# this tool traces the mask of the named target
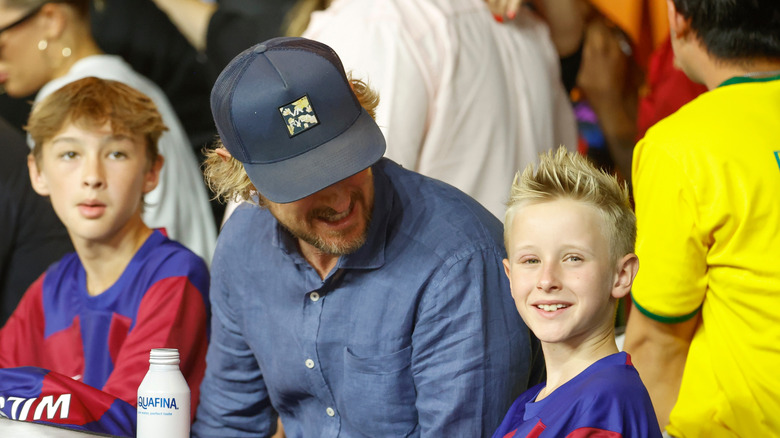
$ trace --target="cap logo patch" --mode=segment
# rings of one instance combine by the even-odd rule
[[[307,95],[289,104],[278,108],[285,122],[290,137],[293,137],[319,124],[313,108],[310,103]]]

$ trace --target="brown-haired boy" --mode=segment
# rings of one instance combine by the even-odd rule
[[[209,311],[208,294],[209,277],[204,261],[187,249],[146,226],[142,220],[143,196],[156,186],[163,159],[157,152],[157,141],[166,127],[149,97],[121,83],[90,77],[67,84],[34,106],[27,128],[35,144],[28,161],[33,188],[41,195],[50,197],[54,210],[67,229],[75,250],[50,267],[28,290],[14,313],[0,332],[0,368],[31,366],[48,370],[47,378],[62,383],[56,376],[67,376],[135,406],[137,388],[148,369],[149,350],[161,347],[179,348],[182,371],[192,391],[192,413],[197,405],[199,387],[205,368]],[[78,404],[88,412],[79,412],[71,401],[69,411],[47,421],[78,425],[81,417],[92,415],[89,404]],[[21,394],[11,378],[0,378],[0,397],[38,397],[35,393]],[[29,410],[13,410],[6,404],[5,415],[16,419],[39,420]],[[63,389],[78,398],[82,389],[75,385]],[[13,376],[22,378],[16,369]]]

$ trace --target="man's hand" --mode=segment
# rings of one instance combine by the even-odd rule
[[[588,2],[581,0],[485,0],[491,12],[497,17],[501,18],[505,17],[511,20],[515,18],[525,10],[530,13],[532,11],[547,23],[550,29],[551,37],[560,57],[566,57],[576,52],[579,48],[583,38],[585,22],[590,13],[591,9]]]
[[[523,2],[529,0],[485,0],[491,12],[498,17],[506,17],[513,20],[516,16]]]

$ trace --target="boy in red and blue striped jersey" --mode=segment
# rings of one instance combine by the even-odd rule
[[[180,351],[182,371],[192,391],[192,416],[197,405],[200,384],[205,368],[209,312],[208,291],[209,275],[204,261],[181,245],[168,239],[162,231],[149,229],[142,220],[143,196],[156,187],[163,159],[157,152],[157,141],[166,127],[150,98],[120,82],[87,77],[63,87],[36,105],[26,126],[35,145],[28,161],[33,189],[50,199],[55,211],[67,229],[76,251],[55,262],[29,289],[0,334],[0,393],[0,415],[20,420],[53,422],[117,435],[134,435],[136,392],[148,368],[149,350],[162,347],[176,348]],[[48,407],[23,410],[18,407],[35,398],[40,403],[52,404],[69,402],[69,410]],[[41,386],[19,384],[26,379]],[[9,403],[9,397],[26,402]]]

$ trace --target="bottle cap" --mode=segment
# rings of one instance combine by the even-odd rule
[[[178,365],[180,361],[178,349],[172,348],[158,348],[150,350],[150,358],[149,360],[150,364],[171,365]]]

